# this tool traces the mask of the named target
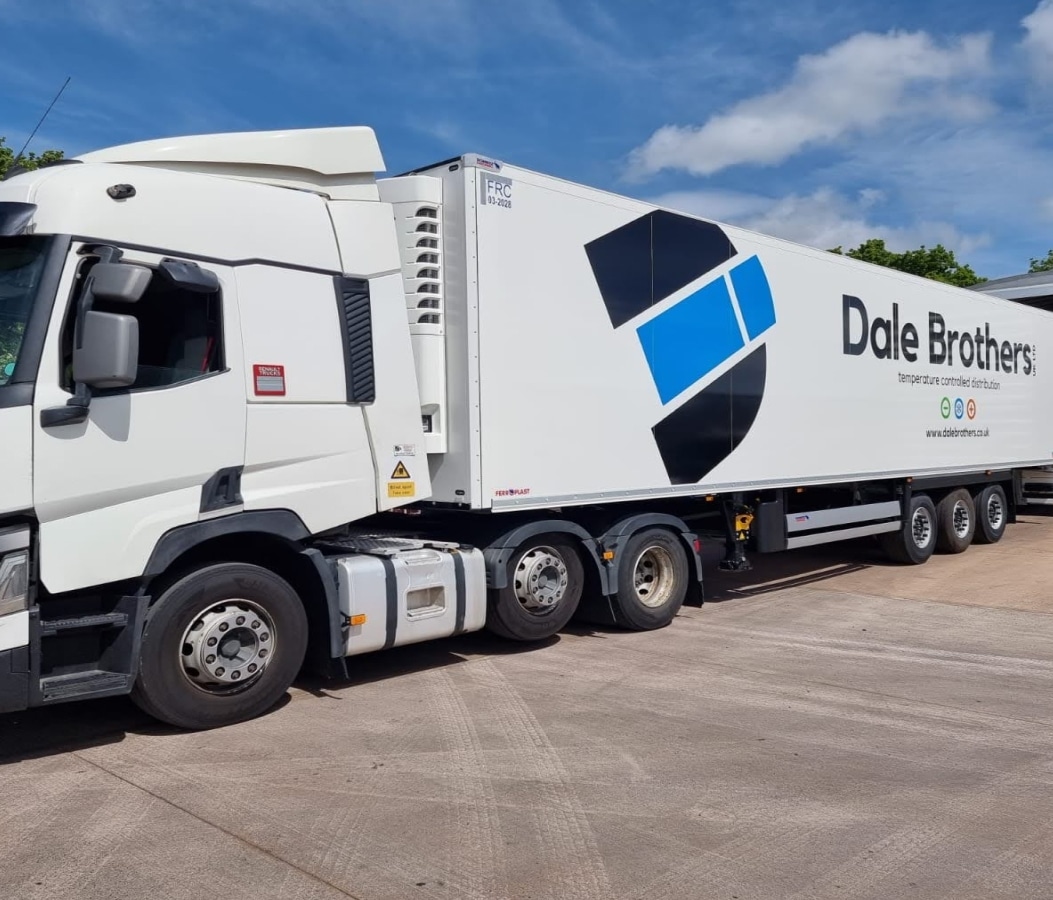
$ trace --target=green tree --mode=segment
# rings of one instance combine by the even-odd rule
[[[897,253],[888,249],[884,240],[875,238],[863,242],[859,247],[845,251],[840,246],[833,248],[831,252],[949,284],[964,287],[969,287],[988,280],[978,275],[969,265],[958,262],[954,253],[941,244],[928,248],[923,245],[919,249]]]
[[[40,165],[53,162],[63,158],[63,151],[50,149],[44,151],[38,155],[33,152],[29,152],[18,160],[18,165],[27,169],[35,169]],[[6,173],[15,163],[15,151],[7,145],[5,137],[0,137],[0,178],[3,178]]]
[[[1035,273],[1053,271],[1053,248],[1047,254],[1045,258],[1031,258],[1030,263],[1029,273]]]

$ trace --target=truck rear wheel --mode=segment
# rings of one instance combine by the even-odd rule
[[[977,522],[974,539],[977,543],[988,544],[998,543],[1004,534],[1008,519],[1008,506],[1005,493],[1001,485],[991,484],[976,494],[974,502]]]
[[[552,636],[565,627],[575,613],[581,598],[584,582],[584,571],[579,553],[574,546],[560,541],[559,536],[551,535],[536,538],[516,551],[509,563],[508,584],[504,589],[490,591],[486,628],[505,639],[521,641],[538,641]]]
[[[966,489],[957,489],[946,495],[937,506],[937,549],[945,553],[960,553],[966,550],[971,543],[976,529],[976,515],[972,497]]]
[[[913,495],[899,530],[881,535],[881,544],[884,551],[893,561],[908,564],[920,564],[926,562],[936,549],[936,509],[930,498],[922,493]]]
[[[651,630],[667,626],[680,610],[687,593],[689,577],[688,564],[681,541],[669,532],[661,529],[646,529],[633,536],[620,553],[618,565],[618,590],[613,599],[617,625],[634,630]]]
[[[291,685],[302,664],[307,646],[308,629],[305,611],[297,593],[280,576],[258,566],[226,562],[204,568],[183,577],[165,589],[148,614],[142,640],[140,670],[131,698],[146,712],[160,720],[184,729],[206,729],[235,723],[258,716],[273,706]]]

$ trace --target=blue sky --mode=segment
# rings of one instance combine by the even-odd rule
[[[183,133],[367,123],[376,129],[391,173],[471,150],[546,172],[824,248],[881,236],[897,249],[942,242],[990,278],[1017,273],[1053,245],[1053,0],[962,0],[956,7],[917,0],[856,0],[845,2],[746,0],[518,0],[297,0],[0,0],[0,134],[18,148],[68,74],[74,78],[32,148],[60,147],[73,154],[108,145]]]

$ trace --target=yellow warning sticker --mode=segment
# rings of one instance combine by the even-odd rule
[[[409,482],[401,481],[403,482],[388,482],[388,498],[396,499],[399,498],[411,498],[415,496],[415,483],[411,481]]]
[[[391,476],[391,479],[410,479],[411,477],[410,473],[403,462],[399,461],[394,470]]]

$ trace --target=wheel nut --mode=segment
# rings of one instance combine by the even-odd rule
[[[231,677],[234,681],[240,679],[241,675],[240,671],[236,670],[232,672]]]
[[[206,664],[213,664],[216,660],[216,656],[214,655],[210,655],[206,657]]]
[[[217,638],[213,637],[210,637],[207,641],[207,645],[210,647],[216,646],[217,642]]]
[[[269,640],[269,634],[265,632],[260,635],[260,640],[264,642],[268,640]]]
[[[251,624],[251,628],[253,629],[257,629],[259,628],[261,623],[257,620],[254,620]]]
[[[222,667],[220,667],[215,670],[215,674],[218,676],[223,676],[226,670]]]
[[[256,672],[258,667],[255,663],[251,663],[247,668],[250,673],[252,673]]]
[[[265,649],[261,649],[258,654],[258,655],[261,659],[266,657],[268,653],[269,652]]]
[[[228,623],[223,622],[219,626],[219,631],[223,632],[227,631],[229,627]]]
[[[236,624],[240,626],[244,624],[245,622],[245,617],[243,616],[239,616],[236,620]]]

